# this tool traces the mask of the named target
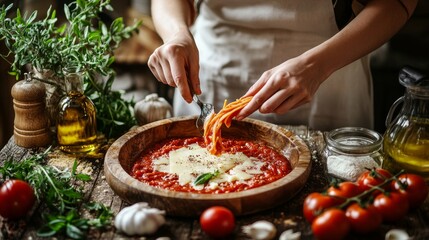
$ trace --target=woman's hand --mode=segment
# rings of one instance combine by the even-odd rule
[[[148,66],[158,81],[173,87],[177,87],[185,101],[189,103],[192,101],[192,91],[196,94],[201,94],[199,79],[199,54],[193,38],[191,34],[187,29],[176,34],[153,52],[148,61]]]
[[[303,104],[310,102],[312,98],[322,82],[328,78],[329,74],[324,74],[320,67],[323,65],[318,65],[308,60],[304,54],[298,57],[293,58],[263,73],[256,83],[252,86],[244,96],[253,96],[253,98],[246,107],[245,106],[235,118],[239,120],[243,119],[257,110],[263,113],[270,113],[283,114]]]

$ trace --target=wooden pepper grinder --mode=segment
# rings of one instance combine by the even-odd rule
[[[11,90],[11,94],[13,98],[13,102],[15,115],[14,122],[14,137],[15,143],[19,146],[27,148],[40,147],[46,146],[52,143],[51,133],[49,127],[50,125],[45,106],[45,86],[40,82],[32,80],[30,75],[25,73],[25,79],[15,83]]]

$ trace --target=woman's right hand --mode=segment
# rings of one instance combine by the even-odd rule
[[[177,87],[185,101],[189,103],[192,102],[192,93],[199,95],[201,92],[199,78],[199,53],[191,33],[187,29],[177,33],[171,38],[153,52],[148,61],[148,65],[153,74],[159,81],[172,87]]]

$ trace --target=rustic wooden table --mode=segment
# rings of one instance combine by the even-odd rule
[[[312,167],[310,177],[301,191],[289,201],[282,205],[263,212],[246,216],[237,217],[235,230],[229,239],[251,239],[241,231],[241,227],[252,223],[258,220],[267,220],[275,224],[278,238],[282,232],[291,229],[295,232],[301,232],[301,239],[313,239],[310,225],[305,220],[302,214],[302,204],[306,196],[312,192],[325,190],[329,184],[330,178],[326,171],[321,155],[322,150],[324,146],[323,135],[320,131],[309,131],[304,127],[287,127],[303,138],[308,145],[312,154]],[[116,215],[123,208],[130,204],[121,200],[111,189],[105,179],[103,172],[103,159],[79,159],[79,166],[77,170],[91,175],[92,181],[85,183],[85,201],[96,201],[108,205]],[[429,239],[429,197],[420,208],[409,213],[404,220],[394,224],[383,224],[376,232],[363,236],[354,235],[350,234],[346,239],[383,239],[387,231],[394,228],[404,230],[415,239]],[[39,239],[36,234],[37,230],[42,226],[41,214],[42,208],[36,206],[26,219],[18,221],[8,221],[0,217],[0,239]],[[172,239],[209,239],[202,231],[197,218],[187,218],[167,217],[167,222],[155,234],[142,239],[156,239],[162,237],[168,237]],[[0,152],[0,166],[6,160],[11,158],[18,161],[34,154],[39,153],[45,149],[27,149],[17,146],[12,137],[7,144]],[[128,237],[116,232],[113,226],[104,231],[90,231],[87,239],[128,239]],[[55,165],[59,167],[71,167],[74,159],[63,154],[58,150],[51,151],[49,164]],[[56,240],[64,237],[56,236]]]

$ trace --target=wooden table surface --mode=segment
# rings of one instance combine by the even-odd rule
[[[305,197],[312,192],[325,190],[329,184],[330,178],[327,173],[321,153],[324,146],[323,133],[319,131],[309,131],[304,127],[298,127],[286,126],[304,139],[308,145],[312,154],[312,167],[309,179],[301,191],[289,201],[282,205],[263,212],[241,217],[237,217],[235,230],[229,239],[251,239],[242,232],[241,227],[252,223],[258,220],[267,220],[275,224],[277,231],[277,240],[281,233],[289,229],[301,232],[301,239],[313,239],[311,227],[305,220],[302,214],[302,204]],[[107,183],[103,173],[103,159],[79,159],[79,166],[77,170],[91,175],[92,181],[85,183],[85,201],[96,201],[107,205],[116,214],[129,204],[115,195]],[[383,239],[387,231],[394,228],[404,230],[415,239],[429,239],[429,197],[421,208],[409,212],[405,219],[395,224],[383,224],[376,232],[363,236],[350,234],[346,239]],[[179,218],[166,216],[167,222],[155,234],[142,239],[156,239],[162,237],[168,237],[172,239],[209,239],[202,231],[197,218]],[[17,221],[8,221],[0,217],[0,239],[39,239],[36,234],[37,230],[42,226],[41,208],[36,206],[28,218]],[[0,152],[0,166],[6,160],[11,158],[18,161],[34,154],[39,153],[45,149],[25,149],[16,145],[12,137],[7,144]],[[130,238],[115,231],[113,226],[102,232],[98,231],[90,231],[87,239],[140,239],[138,238]],[[58,150],[53,150],[49,157],[49,164],[55,165],[59,167],[71,167],[75,158],[70,157],[65,155]],[[56,236],[56,239],[63,239],[63,236]]]

